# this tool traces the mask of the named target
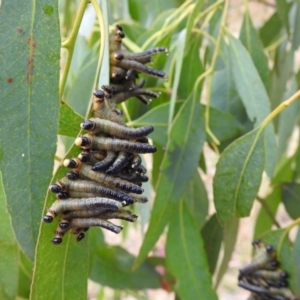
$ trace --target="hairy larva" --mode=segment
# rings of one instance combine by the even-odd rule
[[[156,147],[151,145],[137,142],[124,140],[105,137],[92,136],[92,135],[87,134],[80,137],[76,138],[75,143],[76,145],[81,147],[85,149],[90,149],[90,148],[102,150],[113,151],[118,152],[123,151],[131,153],[153,153],[157,151]]]
[[[136,185],[116,177],[100,172],[96,172],[91,169],[91,166],[85,164],[80,162],[77,158],[73,158],[72,160],[68,159],[67,158],[64,162],[64,166],[75,169],[79,172],[78,173],[92,180],[96,181],[105,185],[108,187],[114,187],[127,192],[131,192],[139,194],[140,194],[144,191],[140,187]]]
[[[97,118],[92,118],[88,120],[87,120],[80,124],[82,129],[89,131],[90,135],[91,134],[105,133],[118,138],[125,139],[135,139],[144,137],[151,133],[154,129],[153,126],[146,126],[138,128],[133,128],[122,126],[116,123],[110,121]]]
[[[56,216],[64,211],[75,210],[91,209],[101,207],[106,207],[112,209],[118,209],[122,208],[125,204],[115,200],[106,198],[95,197],[97,198],[83,198],[81,199],[71,198],[64,200],[56,200],[51,206],[48,210],[46,215],[42,218],[45,223],[51,223]]]

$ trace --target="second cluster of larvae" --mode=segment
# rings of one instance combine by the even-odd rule
[[[238,279],[238,285],[243,288],[252,292],[247,300],[299,300],[300,298],[294,295],[288,287],[288,273],[280,269],[279,263],[276,257],[276,252],[271,245],[266,245],[259,240],[252,242],[255,249],[255,254],[252,263],[243,268],[240,272]]]
[[[166,77],[165,72],[148,67],[146,64],[152,61],[151,56],[157,53],[167,53],[167,49],[163,47],[153,48],[141,53],[130,53],[122,47],[122,40],[125,36],[121,25],[116,25],[110,35],[110,64],[111,72],[110,85],[104,85],[101,90],[95,90],[93,100],[93,117],[83,122],[80,127],[88,133],[75,139],[75,144],[83,149],[79,156],[64,160],[63,164],[70,169],[66,176],[50,186],[51,192],[55,193],[57,197],[56,201],[51,205],[43,219],[44,223],[51,223],[56,216],[60,216],[60,220],[54,234],[53,244],[60,244],[67,230],[76,235],[78,241],[83,239],[87,230],[93,226],[101,227],[118,234],[123,227],[110,222],[111,219],[120,219],[132,222],[136,220],[138,216],[124,208],[137,202],[144,203],[148,201],[143,195],[142,183],[148,181],[146,174],[146,169],[142,164],[142,158],[139,154],[156,152],[156,147],[150,144],[147,137],[154,129],[151,125],[138,128],[131,128],[126,125],[117,106],[133,96],[143,103],[149,104],[152,98],[157,98],[158,94],[143,88],[145,84],[144,78],[137,82],[140,73],[162,78]]]

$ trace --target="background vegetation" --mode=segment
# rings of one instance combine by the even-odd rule
[[[300,212],[299,183],[300,170],[299,123],[299,83],[300,1],[291,1],[223,1],[183,1],[179,0],[157,1],[142,0],[96,1],[47,0],[32,1],[2,0],[0,15],[0,88],[1,92],[0,165],[1,174],[0,197],[0,299],[85,299],[87,294],[87,277],[102,285],[97,299],[123,299],[130,294],[133,299],[149,299],[157,297],[151,290],[164,289],[177,299],[217,299],[218,287],[225,273],[234,251],[241,218],[249,215],[253,206],[257,201],[252,238],[241,241],[250,245],[252,239],[260,237],[275,247],[283,269],[290,273],[289,285],[295,294],[300,294],[300,234],[289,235],[291,229],[298,225]],[[117,22],[122,25],[126,34],[124,41],[128,49],[134,52],[157,46],[169,47],[169,56],[155,56],[154,66],[168,73],[168,81],[147,78],[147,88],[161,92],[160,98],[146,107],[134,100],[121,107],[129,126],[154,125],[155,131],[151,137],[159,152],[145,158],[151,179],[145,188],[151,203],[135,206],[139,218],[136,225],[126,224],[120,240],[116,244],[112,233],[107,234],[97,229],[90,230],[87,238],[78,244],[70,234],[66,236],[62,245],[56,247],[50,243],[56,223],[49,225],[41,224],[41,216],[55,198],[46,192],[50,183],[64,176],[66,169],[60,166],[52,177],[54,158],[58,165],[65,155],[70,158],[80,150],[72,144],[79,131],[79,123],[88,115],[92,90],[108,82],[107,34],[110,26]],[[231,17],[236,13],[242,20],[241,26],[234,28]],[[282,206],[289,217],[288,223],[281,222]],[[258,20],[252,11],[254,4],[263,17]],[[61,147],[56,156],[57,134]],[[209,181],[210,175],[215,172],[212,187]],[[110,287],[114,290],[108,294],[106,287]]]

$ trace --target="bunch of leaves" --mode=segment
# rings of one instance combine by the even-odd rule
[[[139,299],[146,298],[139,290],[161,288],[175,292],[178,299],[217,299],[216,289],[226,271],[238,233],[239,218],[250,215],[254,201],[261,202],[261,207],[255,221],[254,236],[275,247],[283,269],[290,274],[289,285],[295,294],[300,294],[299,233],[292,243],[289,238],[289,231],[299,223],[299,139],[294,142],[296,151],[290,152],[291,138],[298,123],[299,70],[294,68],[297,50],[300,42],[298,13],[300,9],[299,1],[278,1],[271,7],[272,15],[258,28],[254,27],[248,5],[244,4],[244,13],[239,38],[235,38],[226,25],[229,20],[229,1],[171,0],[154,4],[150,1],[110,1],[100,0],[100,8],[95,0],[71,1],[43,1],[25,3],[15,0],[2,0],[0,13],[1,67],[1,88],[3,99],[0,103],[2,125],[0,131],[0,154],[1,186],[0,192],[1,234],[0,299],[14,299],[18,296],[27,299],[85,299],[87,292],[87,278],[115,289],[116,298],[128,293]],[[52,177],[52,168],[56,150],[57,134],[63,142],[68,157],[76,156],[78,149],[71,144],[79,132],[79,125],[89,112],[89,102],[93,90],[108,82],[108,24],[121,23],[127,36],[124,42],[129,50],[136,51],[158,46],[168,46],[170,56],[156,58],[155,67],[168,71],[168,81],[152,79],[147,81],[147,87],[162,93],[148,108],[133,101],[121,107],[130,126],[154,125],[155,130],[151,137],[159,151],[153,156],[152,185],[155,195],[153,208],[139,212],[141,227],[149,223],[139,254],[136,258],[122,247],[108,245],[100,231],[90,231],[89,238],[78,244],[72,239],[67,239],[62,246],[54,247],[50,242],[54,229],[40,224],[44,210],[55,200],[47,192],[49,184],[64,176],[66,170],[60,166]],[[218,158],[213,185],[213,198],[216,214],[208,214],[209,201],[206,188],[198,172],[208,173],[206,166],[213,163],[203,150],[209,146]],[[165,255],[146,257],[162,235],[166,236]],[[277,220],[280,203],[293,220],[285,229]],[[269,178],[269,194],[258,195],[264,172]],[[58,153],[55,159],[61,162],[64,155]],[[60,60],[61,35],[64,51]],[[157,266],[162,267],[163,274],[157,273]],[[123,237],[125,241],[130,238],[130,234]],[[60,63],[63,71],[59,77]]]

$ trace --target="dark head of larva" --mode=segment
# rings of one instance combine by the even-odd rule
[[[68,198],[69,196],[69,194],[65,192],[60,192],[56,194],[58,195],[57,196],[58,198],[63,200]]]
[[[56,194],[62,191],[62,190],[61,186],[57,184],[50,185],[50,188],[49,188],[51,192],[56,193]]]
[[[52,243],[56,245],[61,244],[62,243],[62,239],[60,238],[54,238],[53,240],[52,238]]]
[[[59,225],[60,228],[64,230],[69,228],[69,222],[65,221],[64,222],[60,222]]]
[[[90,120],[85,120],[87,121],[82,122],[80,126],[81,126],[82,129],[87,130],[94,130],[94,129],[96,125],[94,124],[96,123]]]
[[[83,232],[81,233],[77,236],[77,241],[80,242],[83,238],[84,240],[85,234]]]
[[[73,172],[67,172],[67,178],[70,180],[76,180],[80,177],[79,176],[77,173]]]
[[[272,245],[267,245],[266,247],[266,251],[267,253],[271,253],[274,249]]]
[[[46,215],[44,216],[43,217],[43,222],[47,223],[51,223],[53,221],[53,217]]]
[[[93,95],[96,97],[100,99],[103,99],[104,101],[104,96],[105,96],[104,92],[101,90],[97,90],[95,91],[94,91]]]
[[[72,169],[77,168],[78,166],[77,162],[73,159],[65,159],[63,163],[64,166]]]

